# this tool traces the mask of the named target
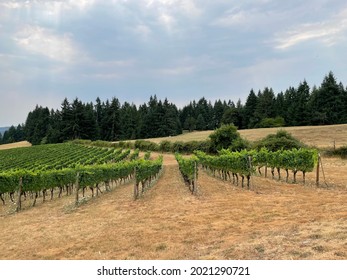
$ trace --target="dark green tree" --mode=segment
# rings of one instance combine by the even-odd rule
[[[27,140],[34,145],[42,144],[41,143],[44,139],[47,133],[49,125],[50,113],[48,107],[45,108],[37,106],[36,107],[33,111],[28,114],[25,125],[25,135]]]
[[[120,123],[121,127],[120,132],[121,130],[120,140],[124,140],[135,139],[138,137],[139,133],[139,120],[138,111],[135,105],[134,104],[130,104],[126,101],[122,106],[120,110]]]
[[[206,130],[207,126],[204,118],[202,114],[199,114],[196,121],[196,130],[197,130],[201,131]]]
[[[184,124],[184,128],[185,130],[189,130],[189,132],[191,132],[196,129],[196,121],[194,117],[190,116],[189,115]]]
[[[263,119],[266,118],[274,118],[275,116],[275,96],[273,90],[270,88],[266,87],[263,91],[258,94],[258,98],[256,108],[254,114],[254,116],[258,123]]]
[[[247,128],[253,128],[259,120],[257,119],[256,118],[255,114],[258,102],[258,98],[252,89],[250,92],[250,93],[247,98],[244,108],[244,127]]]

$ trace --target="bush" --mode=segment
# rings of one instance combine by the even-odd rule
[[[159,150],[162,152],[168,152],[172,151],[172,146],[173,146],[171,142],[167,140],[164,140],[160,142],[159,146]]]
[[[158,151],[159,149],[159,145],[153,142],[142,140],[136,140],[135,143],[135,148],[137,148],[143,151]]]
[[[228,149],[233,150],[233,151],[243,149],[240,147],[247,146],[246,141],[242,139],[240,135],[237,130],[236,126],[232,125],[222,125],[221,127],[214,132],[209,136],[211,141],[211,152],[215,153],[220,150],[224,149]]]
[[[306,145],[294,137],[288,132],[284,130],[280,130],[275,134],[270,134],[261,140],[254,143],[254,148],[258,150],[259,150],[263,147],[267,148],[269,151],[286,150],[290,150],[294,148],[298,149],[301,148],[306,147]]]
[[[177,153],[185,153],[185,143],[181,141],[177,141],[173,143],[172,148],[172,152]]]
[[[239,151],[246,150],[251,148],[251,145],[249,141],[240,137],[241,138],[236,139],[231,145],[230,147],[229,145],[229,150],[234,151]]]
[[[279,127],[283,127],[285,124],[284,118],[282,117],[278,117],[274,118],[265,118],[261,120],[259,124],[256,125],[257,128],[264,128]]]
[[[347,145],[336,149],[332,149],[325,152],[327,153],[324,153],[328,156],[339,156],[343,159],[346,159],[347,157]]]

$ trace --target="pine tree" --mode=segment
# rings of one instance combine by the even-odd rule
[[[45,137],[46,136],[49,124],[49,110],[47,107],[45,108],[37,106],[36,107],[33,111],[28,114],[25,125],[25,135],[27,140],[34,145],[42,144],[41,143],[42,141]]]
[[[128,102],[125,102],[122,106],[120,110],[120,123],[121,127],[120,132],[121,132],[120,136],[120,140],[124,140],[135,139],[137,138],[139,133],[138,129],[139,125],[139,121],[138,112],[136,107],[133,103],[131,106]]]
[[[270,90],[267,86],[263,91],[258,93],[258,98],[255,112],[254,113],[255,120],[259,123],[262,120],[266,118],[274,118],[275,116],[275,98],[273,90],[270,87]]]
[[[204,118],[202,114],[199,114],[196,121],[196,129],[200,131],[206,130],[206,123]]]
[[[72,108],[67,98],[65,98],[61,106],[61,120],[59,125],[59,129],[61,133],[60,140],[61,142],[67,140],[72,140],[74,132],[73,133],[74,118]]]
[[[247,128],[253,128],[256,124],[258,121],[255,116],[255,112],[257,107],[258,99],[258,98],[252,89],[250,92],[250,93],[247,98],[244,108],[244,127]]]

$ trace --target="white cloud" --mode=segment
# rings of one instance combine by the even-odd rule
[[[136,62],[130,59],[128,60],[120,60],[100,61],[96,61],[89,59],[82,66],[86,69],[82,71],[81,75],[84,79],[103,80],[109,80],[120,79],[126,77],[132,71],[131,69],[135,66]]]
[[[13,39],[19,47],[33,54],[41,55],[53,60],[68,63],[74,62],[77,58],[81,55],[74,43],[70,35],[66,34],[59,35],[50,30],[43,28],[43,27],[27,25],[21,30],[15,34]]]
[[[247,17],[247,15],[246,11],[242,10],[239,8],[234,8],[225,12],[225,14],[216,20],[211,24],[214,25],[222,27],[229,27],[237,25],[240,25],[246,22],[250,17]]]
[[[328,45],[332,45],[345,38],[345,33],[347,30],[347,8],[339,13],[335,16],[328,20],[312,23],[301,24],[293,28],[288,31],[277,34],[275,40],[275,44],[277,49],[287,49],[298,44],[308,41],[313,40],[318,40]]]
[[[151,28],[149,27],[145,24],[138,24],[133,30],[135,34],[142,38],[143,40],[147,40],[150,36],[152,32]]]
[[[196,1],[192,0],[147,0],[145,7],[156,17],[158,25],[164,27],[168,33],[172,33],[183,27],[180,26],[182,18],[193,20],[201,16],[203,12],[201,8],[197,5]]]
[[[187,56],[179,58],[156,70],[154,74],[162,76],[183,76],[192,75],[201,72],[214,70],[224,68],[230,62],[220,61],[215,59],[211,57],[203,55],[204,56],[196,56],[198,57],[191,56]]]
[[[94,5],[95,1],[96,0],[25,0],[27,1],[19,0],[15,0],[13,1],[4,1],[0,4],[0,8],[2,5],[2,7],[10,9],[19,9],[24,7],[28,8],[36,6],[39,7],[47,7],[52,8],[59,6],[61,6],[67,9],[76,7],[77,8],[81,10],[84,10]]]
[[[158,70],[157,72],[159,75],[170,76],[179,76],[191,74],[195,71],[195,68],[192,66],[175,66],[177,67],[163,68]]]

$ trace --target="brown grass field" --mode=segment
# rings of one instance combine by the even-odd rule
[[[102,194],[96,198],[89,198],[77,208],[73,207],[74,196],[66,196],[42,203],[40,200],[34,208],[29,206],[30,201],[24,202],[25,208],[22,212],[14,214],[13,210],[15,206],[8,201],[5,206],[0,206],[1,239],[0,248],[0,259],[123,259],[271,259],[317,259],[324,260],[347,259],[347,160],[336,158],[323,158],[323,164],[327,185],[322,181],[320,188],[315,186],[315,176],[314,172],[307,175],[307,185],[300,184],[302,177],[298,176],[298,185],[259,176],[252,176],[251,190],[247,190],[211,176],[202,170],[199,171],[198,190],[196,196],[190,193],[179,173],[178,167],[173,155],[165,154],[163,173],[156,183],[137,201],[133,200],[131,183],[115,187],[113,191]],[[307,130],[297,128],[295,133],[301,133],[307,144],[322,147],[331,146],[330,140],[334,138],[337,143],[346,144],[347,126],[333,126],[330,128],[341,133],[329,131],[329,127],[323,127],[320,132],[317,127]],[[270,131],[264,130],[249,131],[246,138],[253,139],[264,137]]]
[[[9,144],[6,144],[0,145],[0,150],[10,149],[14,148],[23,147],[30,147],[31,145],[30,143],[26,141],[22,141],[22,142],[13,143]]]
[[[337,148],[343,145],[347,145],[347,124],[343,124],[341,125],[317,126],[291,127],[277,128],[269,128],[251,129],[239,130],[240,135],[250,141],[254,141],[259,140],[269,134],[275,134],[278,130],[283,129],[291,133],[295,137],[299,139],[305,143],[309,145],[315,146],[319,148],[323,148],[334,147],[334,141]],[[167,140],[172,142],[177,141],[184,141],[182,142],[197,140],[199,141],[208,139],[208,136],[214,131],[194,131],[196,132],[186,133],[181,135],[170,137],[147,139],[145,139],[159,144],[162,140]]]

